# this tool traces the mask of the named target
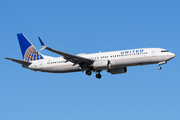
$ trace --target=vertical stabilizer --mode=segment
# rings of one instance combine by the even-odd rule
[[[17,34],[17,35],[19,42],[22,54],[24,61],[32,61],[37,60],[44,59],[37,49],[36,49],[26,37],[24,34],[20,33],[21,34]]]

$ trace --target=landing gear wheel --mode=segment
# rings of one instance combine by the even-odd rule
[[[96,73],[96,78],[100,79],[102,77],[100,73],[98,73],[97,75]]]
[[[161,70],[161,66],[158,66],[158,69]]]
[[[93,73],[89,70],[87,70],[86,73],[86,75],[90,75],[89,76]]]

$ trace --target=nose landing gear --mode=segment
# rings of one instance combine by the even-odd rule
[[[158,69],[161,70],[162,68],[163,67],[159,66],[167,63],[167,61],[163,61],[158,63],[159,64]]]
[[[161,70],[161,66],[159,64],[158,69]]]

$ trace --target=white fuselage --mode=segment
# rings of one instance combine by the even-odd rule
[[[172,53],[167,51],[167,50],[159,48],[141,48],[139,49],[134,49],[117,51],[97,53],[91,54],[82,54],[76,55],[82,57],[94,60],[94,61],[99,60],[109,60],[110,62],[110,66],[106,69],[111,69],[115,68],[140,65],[154,64],[158,63],[161,64],[165,63],[169,60],[175,57],[175,54]],[[32,64],[30,65],[23,65],[23,67],[36,71],[50,72],[55,73],[64,73],[69,72],[84,71],[78,64],[74,65],[75,64],[71,62],[67,62],[63,57],[59,57],[55,58],[50,57],[42,60],[32,61]]]

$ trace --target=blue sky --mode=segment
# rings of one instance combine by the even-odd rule
[[[102,0],[96,1],[88,0],[70,1],[54,0],[50,1],[44,0],[33,0],[29,1],[17,0],[15,1],[9,0],[0,2],[0,21],[1,65],[0,96],[0,119],[3,120],[60,120],[101,120],[117,120],[121,119],[126,120],[157,120],[161,119],[166,120],[179,120],[180,116],[180,86],[179,68],[180,22],[180,1],[176,0],[171,1],[167,0],[128,0],[124,1],[118,0]],[[22,60],[22,56],[16,34],[19,33],[24,33],[37,49],[42,49],[37,38],[39,36],[44,40],[47,45],[56,49],[73,54],[84,53],[90,53],[138,48],[146,48],[153,47],[164,48],[176,54],[176,57],[167,64],[162,66],[162,71],[157,69],[158,65],[150,65],[144,66],[128,67],[128,71],[126,74],[112,75],[103,70],[102,75],[102,80],[97,80],[94,75],[88,76],[81,72],[62,74],[55,74],[35,72],[22,68],[20,65],[4,59],[3,57],[9,57]],[[40,52],[46,55],[58,57],[58,55],[44,50]]]

